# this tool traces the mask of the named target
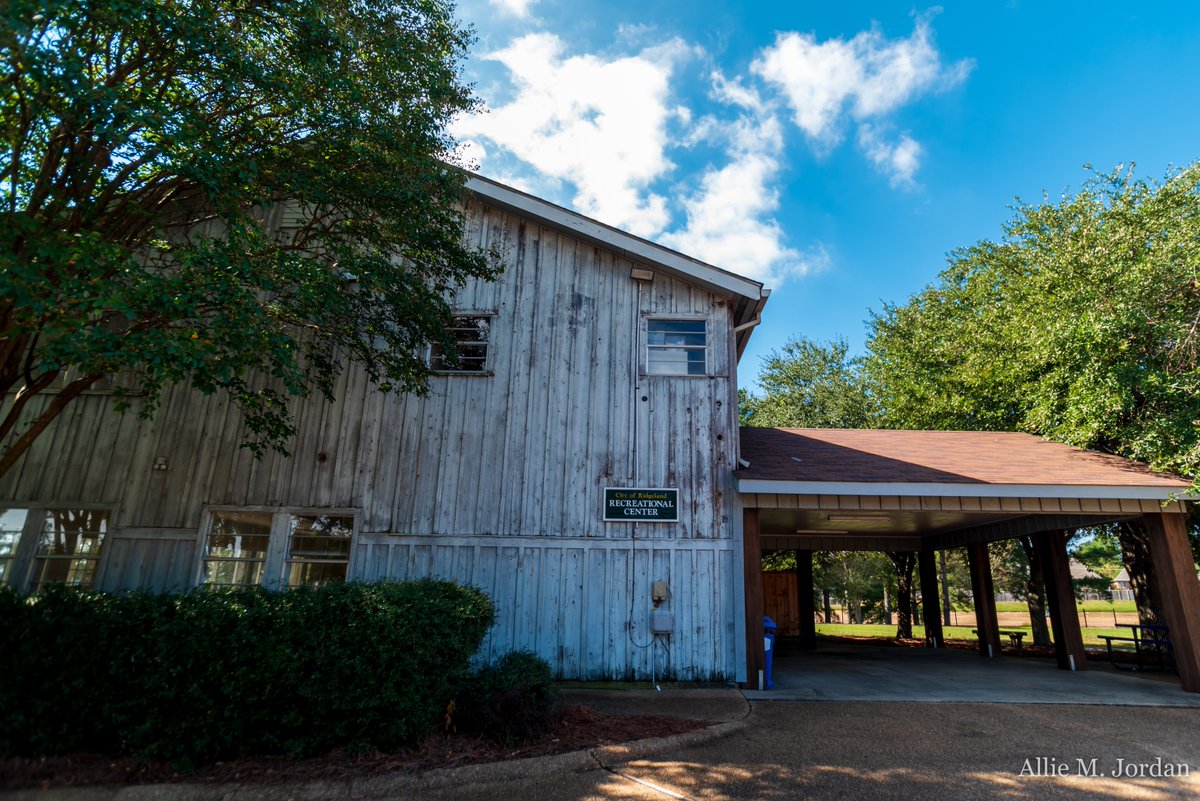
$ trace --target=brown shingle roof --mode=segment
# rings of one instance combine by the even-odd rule
[[[751,465],[736,472],[739,479],[811,482],[882,483],[918,483],[1148,487],[1183,491],[1190,482],[1173,475],[1153,472],[1144,464],[1115,456],[1079,449],[1023,433],[828,429],[772,429],[742,428],[741,433],[742,458]]]

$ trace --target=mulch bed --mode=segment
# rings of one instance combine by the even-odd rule
[[[434,734],[415,750],[400,753],[352,755],[338,751],[319,758],[292,760],[280,757],[243,758],[209,765],[189,773],[177,771],[168,763],[86,754],[36,758],[11,758],[0,761],[0,789],[10,790],[36,788],[167,783],[263,783],[280,784],[370,777],[395,773],[414,773],[428,770],[563,753],[641,739],[679,734],[708,726],[710,722],[655,715],[615,716],[603,715],[583,706],[567,706],[555,730],[545,738],[515,746],[507,746],[469,736]]]

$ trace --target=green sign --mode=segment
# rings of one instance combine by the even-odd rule
[[[678,490],[663,488],[604,488],[604,521],[635,522],[674,522],[678,520]]]

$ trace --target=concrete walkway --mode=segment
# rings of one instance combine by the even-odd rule
[[[1152,706],[1200,707],[1200,694],[1183,692],[1175,676],[1160,671],[1141,673],[1118,671],[1107,662],[1089,662],[1087,670],[1076,672],[1062,671],[1048,658],[1006,656],[988,659],[966,650],[906,648],[878,644],[841,642],[821,644],[820,651],[783,653],[775,665],[775,688],[767,692],[746,692],[748,699],[759,700],[895,701]]]

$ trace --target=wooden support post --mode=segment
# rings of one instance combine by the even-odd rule
[[[931,550],[921,550],[918,554],[918,561],[925,632],[926,647],[939,648],[943,646],[943,634],[939,598],[939,587],[935,552]]]
[[[1178,513],[1145,514],[1150,555],[1166,622],[1173,647],[1173,653],[1183,690],[1190,692],[1200,692],[1200,586],[1187,535],[1186,515]]]
[[[1061,670],[1086,670],[1086,659],[1075,596],[1070,574],[1069,561],[1066,548],[1067,534],[1061,531],[1046,531],[1034,535],[1034,543],[1040,557],[1053,635],[1057,665]]]
[[[994,594],[994,589],[987,545],[984,541],[968,545],[968,558],[974,599],[976,624],[980,654],[986,657],[1001,656],[1001,649]]]
[[[746,653],[747,667],[745,689],[759,690],[759,672],[765,670],[764,630],[763,625],[764,610],[761,535],[757,509],[743,509],[743,552],[744,572]]]
[[[816,643],[814,590],[813,567],[813,552],[809,550],[800,550],[796,552],[800,641],[800,647],[805,650],[814,650]]]

